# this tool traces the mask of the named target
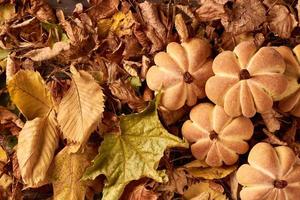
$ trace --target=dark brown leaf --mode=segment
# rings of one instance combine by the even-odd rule
[[[119,0],[91,0],[90,2],[92,7],[88,12],[91,18],[97,21],[100,19],[106,18],[111,16],[116,12],[118,11]]]

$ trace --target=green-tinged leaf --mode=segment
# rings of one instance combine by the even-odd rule
[[[184,193],[183,196],[184,200],[227,200],[228,198],[224,194],[219,191],[213,189],[213,187],[211,187],[209,182],[202,182],[191,185]],[[218,184],[214,183],[213,182],[214,187],[218,187],[222,188],[222,186]]]
[[[53,109],[48,115],[42,118],[38,117],[33,120],[26,122],[23,128],[19,134],[17,150],[17,156],[20,170],[24,183],[30,186],[38,186],[44,183],[46,178],[47,172],[53,158],[56,149],[58,145],[59,138],[57,128],[57,123],[55,119],[55,113]]]
[[[215,179],[219,179],[223,178],[227,176],[237,169],[237,165],[228,166],[214,167],[210,167],[203,161],[196,160],[189,163],[184,166],[186,167],[188,172],[195,177],[199,178],[203,178],[209,180]]]
[[[3,60],[4,59],[9,55],[10,51],[5,49],[0,48],[0,60]]]
[[[130,181],[139,179],[142,177],[148,177],[160,182],[166,181],[166,177],[164,171],[157,171],[158,164],[166,148],[179,146],[183,147],[187,147],[189,146],[177,137],[168,133],[164,128],[160,122],[157,113],[155,102],[151,102],[150,106],[144,111],[140,113],[123,116],[120,117],[120,123],[121,133],[105,134],[104,140],[99,149],[99,153],[93,161],[93,165],[88,168],[84,176],[85,179],[93,179],[103,173],[107,179],[103,193],[103,199],[108,200],[118,200],[125,187]]]
[[[97,125],[101,119],[104,108],[104,96],[101,88],[94,79],[88,72],[82,71],[77,71],[75,68],[71,67],[72,77],[72,81],[71,85],[69,89],[63,98],[59,106],[58,115],[58,122],[63,132],[64,137],[70,142],[74,142],[78,144],[74,146],[74,152],[78,151],[81,146],[86,143],[90,135],[95,129]]]
[[[16,74],[12,78],[8,83],[8,89],[11,99],[16,105],[18,108],[29,121],[37,117],[44,117],[48,115],[53,106],[50,92],[47,87],[44,81],[38,72],[27,70],[21,70]]]
[[[15,12],[15,6],[12,4],[0,4],[0,24],[7,20],[11,19],[14,16]]]
[[[137,90],[138,90],[142,85],[140,78],[137,76],[133,77],[131,77],[129,78],[130,82],[130,83],[136,91]]]
[[[67,146],[57,154],[54,160],[53,166],[52,179],[54,194],[54,200],[84,200],[88,184],[88,181],[80,180],[86,168],[90,165],[91,161],[96,154],[97,153],[94,149],[90,148],[86,148],[85,152],[79,153],[69,153],[71,147]]]

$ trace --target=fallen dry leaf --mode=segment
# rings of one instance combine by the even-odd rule
[[[237,165],[227,166],[215,167],[211,167],[207,165],[204,161],[195,160],[185,165],[187,172],[188,172],[193,176],[199,178],[203,178],[208,180],[219,179],[223,178],[227,176],[237,169]]]
[[[200,8],[197,9],[196,14],[200,21],[210,21],[219,19],[226,20],[228,19],[228,16],[225,10],[224,5],[223,3],[217,3],[217,2],[213,0],[211,1],[204,1]]]
[[[91,75],[85,71],[79,70],[78,72],[72,65],[70,69],[72,76],[72,80],[71,85],[69,89],[61,101],[59,105],[57,119],[60,126],[63,132],[63,136],[67,139],[69,143],[75,143],[74,148],[72,148],[74,153],[84,146],[92,132],[96,129],[97,124],[100,122],[104,108],[104,100],[103,93],[101,88]]]
[[[233,6],[232,12],[229,19],[221,20],[221,21],[227,32],[231,32],[234,34],[238,34],[252,31],[259,27],[262,23],[266,21],[266,10],[261,1],[257,0],[236,0]]]
[[[291,33],[298,23],[296,20],[295,16],[291,13],[289,12],[288,8],[283,5],[274,5],[270,10],[268,13],[267,20],[269,22],[269,26],[270,30],[279,36],[283,38],[289,38],[291,35]]]
[[[118,9],[119,0],[109,0],[111,1],[105,0],[90,0],[91,5],[92,7],[88,12],[91,17],[96,21],[97,21],[100,19],[106,18],[112,16]]]
[[[210,183],[206,181],[198,183],[192,185],[184,192],[183,196],[185,200],[227,200],[227,196],[222,193],[212,188]],[[213,184],[215,185],[215,184],[219,185],[216,183]],[[219,187],[222,187],[220,184]],[[217,186],[213,186],[215,187]]]
[[[159,37],[159,39],[163,41],[166,39],[167,35],[167,30],[166,28],[160,20],[157,8],[156,6],[148,1],[146,1],[144,2],[139,4],[144,21],[153,28]]]
[[[35,61],[41,61],[48,60],[57,56],[63,51],[69,50],[70,48],[70,44],[66,42],[55,42],[52,48],[50,47],[46,47],[39,49],[35,49],[30,51],[23,56],[26,57],[27,57]]]
[[[134,89],[128,84],[126,84],[120,80],[117,80],[109,85],[109,88],[112,94],[119,99],[120,99],[121,102],[125,104],[125,103],[128,104],[129,107],[135,111],[141,111],[145,109],[147,105],[147,104],[142,98],[137,96],[135,93]]]
[[[38,117],[30,121],[26,122],[21,132],[19,133],[17,151],[17,156],[20,170],[22,178],[25,184],[30,187],[35,187],[40,186],[48,182],[47,177],[47,173],[51,163],[54,156],[55,151],[58,146],[59,139],[57,125],[54,110],[52,110],[47,116],[43,117]]]
[[[11,98],[18,108],[27,119],[31,120],[37,117],[44,117],[48,115],[50,111],[53,107],[53,105],[50,93],[43,79],[39,73],[34,71],[26,70],[21,70],[16,74],[12,78],[8,83],[8,90]]]
[[[56,156],[53,162],[52,169],[52,178],[54,194],[54,200],[84,200],[86,194],[87,188],[91,181],[85,181],[81,180],[82,175],[86,169],[91,163],[91,161],[96,154],[97,153],[94,149],[90,147],[86,148],[83,152],[74,153],[70,153],[71,149],[70,146],[67,146],[59,152]]]
[[[181,43],[182,42],[188,41],[187,40],[189,36],[188,30],[185,23],[183,18],[181,14],[177,14],[175,17],[175,26],[178,33],[181,39]]]

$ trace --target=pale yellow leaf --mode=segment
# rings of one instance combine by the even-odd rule
[[[0,7],[0,24],[6,21],[7,20],[11,19],[15,14],[15,6],[12,4],[1,4]]]
[[[235,165],[230,166],[212,167],[208,166],[204,161],[196,160],[193,161],[185,165],[185,168],[186,166],[188,172],[195,177],[199,178],[203,178],[208,180],[219,179],[223,178],[227,176],[237,169],[237,166]]]
[[[90,74],[84,71],[78,71],[73,67],[71,67],[72,76],[72,80],[71,85],[69,89],[63,98],[59,106],[57,119],[60,126],[63,132],[63,136],[70,142],[74,142],[78,144],[73,148],[73,152],[78,151],[82,145],[86,143],[90,135],[95,129],[97,125],[101,119],[104,108],[104,100],[103,93],[100,87]]]
[[[18,108],[29,121],[37,117],[45,117],[53,107],[50,91],[48,89],[44,81],[38,72],[27,70],[21,70],[12,77],[8,83],[8,89],[10,96],[11,100],[15,103]]]
[[[70,46],[71,45],[67,42],[66,42],[60,41],[62,42],[58,42],[54,43],[53,47],[46,47],[38,49],[35,49],[30,51],[23,56],[28,57],[31,59],[35,61],[41,61],[50,59],[58,55],[63,51],[69,50]]]
[[[222,193],[218,191],[211,187],[209,182],[205,181],[206,182],[202,182],[191,185],[184,193],[183,196],[185,200],[227,200],[228,198]],[[214,185],[219,185],[219,187],[223,187],[221,185],[214,183]]]
[[[0,178],[0,187],[1,187],[5,190],[9,189],[8,188],[13,182],[12,178],[6,174],[2,174],[2,176]]]
[[[53,109],[47,116],[43,117],[38,117],[33,120],[26,122],[23,128],[18,137],[17,156],[20,169],[21,175],[25,184],[30,187],[34,186],[38,186],[43,183],[46,179],[47,172],[54,156],[55,151],[58,145],[59,138],[57,128],[57,123],[55,117],[55,113]]]
[[[8,159],[7,155],[4,149],[0,146],[0,162],[6,163]]]
[[[91,161],[98,152],[90,148],[86,148],[85,152],[79,153],[71,153],[69,152],[71,149],[69,145],[62,150],[58,153],[54,160],[52,176],[53,180],[54,200],[84,200],[85,198],[87,187],[91,181],[86,181],[80,180],[86,168],[90,165]]]

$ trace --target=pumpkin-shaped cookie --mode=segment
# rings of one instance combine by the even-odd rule
[[[233,165],[238,159],[238,154],[245,154],[248,150],[248,145],[246,141],[252,137],[254,127],[250,119],[242,116],[235,118],[233,118],[227,115],[222,107],[217,105],[215,106],[210,103],[201,103],[192,108],[190,115],[190,119],[183,124],[182,131],[183,136],[191,143],[191,150],[194,157],[200,160],[205,160],[206,163],[211,166],[221,166],[223,162],[227,165]]]
[[[211,50],[210,46],[206,41],[199,39],[192,39],[187,42],[180,44],[173,42],[167,45],[167,49],[166,52],[160,52],[155,55],[154,59],[155,65],[150,68],[147,73],[146,78],[147,83],[150,89],[157,91],[162,90],[162,97],[161,102],[163,106],[170,110],[176,110],[182,107],[185,103],[189,106],[192,106],[196,104],[198,98],[202,98],[205,97],[205,83],[209,77],[213,75],[212,68],[211,69],[212,61],[210,58]]]
[[[278,97],[278,100],[282,100],[279,103],[279,108],[284,112],[289,112],[293,115],[299,117],[300,117],[300,64],[300,44],[293,49],[293,51],[289,49],[290,48],[283,46],[274,48],[282,55],[286,63],[286,69],[285,74],[287,78],[289,83],[288,85],[288,89],[282,95]]]
[[[236,116],[243,115],[247,117],[252,117],[257,112],[263,113],[271,109],[273,104],[273,97],[280,95],[287,89],[287,80],[283,74],[286,66],[282,56],[274,49],[270,47],[263,47],[258,50],[252,41],[241,42],[233,51],[225,51],[221,53],[214,59],[212,68],[215,75],[207,81],[205,89],[207,97],[217,105],[224,106],[225,112],[231,116]]]
[[[241,200],[296,200],[300,199],[300,165],[296,163],[296,157],[293,151],[288,147],[284,146],[280,146],[273,148],[269,143],[258,143],[250,151],[248,159],[249,164],[245,164],[240,167],[237,172],[237,179],[240,184],[244,186],[240,193]]]

